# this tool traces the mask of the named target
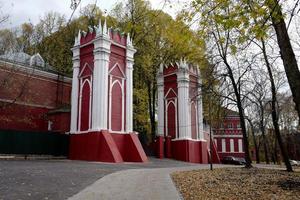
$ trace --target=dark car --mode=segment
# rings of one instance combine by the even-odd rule
[[[246,164],[246,162],[244,158],[239,158],[231,156],[225,156],[227,157],[223,157],[222,162],[224,164],[231,164],[238,165],[242,165]]]

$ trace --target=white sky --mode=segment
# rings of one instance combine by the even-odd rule
[[[3,1],[5,0],[0,0],[0,15],[9,14],[9,18],[8,22],[4,23],[0,28],[10,28],[18,26],[25,22],[31,22],[34,24],[38,23],[39,19],[47,12],[54,11],[65,15],[68,20],[72,12],[70,8],[71,0],[9,0]],[[96,1],[101,10],[105,10],[110,11],[113,6],[118,2],[123,0],[81,0],[80,7],[83,7],[89,4],[93,4]],[[181,6],[177,2],[182,2],[187,0],[171,0],[172,3],[177,5],[171,7],[167,6],[166,5],[163,10],[174,16]],[[150,0],[152,7],[158,9],[162,9],[164,4],[164,0]],[[78,13],[79,9],[75,12]]]

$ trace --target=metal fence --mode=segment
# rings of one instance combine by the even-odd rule
[[[69,142],[69,135],[62,134],[58,133],[48,132],[26,132],[18,131],[4,130],[0,130],[0,154],[19,154],[28,155],[30,154],[39,155],[68,156]]]

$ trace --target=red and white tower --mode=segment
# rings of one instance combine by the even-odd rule
[[[159,157],[168,157],[189,162],[202,163],[208,163],[208,149],[207,142],[204,135],[203,128],[202,100],[201,91],[201,81],[200,72],[198,68],[189,64],[184,61],[181,61],[173,65],[161,66],[157,77],[158,91],[158,130],[157,135],[158,153]]]
[[[71,159],[117,162],[130,161],[145,162],[147,158],[139,141],[137,135],[133,130],[133,99],[133,73],[134,55],[136,51],[133,46],[129,35],[123,35],[119,31],[107,28],[106,20],[102,27],[101,20],[97,27],[89,27],[89,33],[79,31],[78,35],[75,39],[75,43],[72,49],[73,53],[73,71],[72,94],[70,154]]]

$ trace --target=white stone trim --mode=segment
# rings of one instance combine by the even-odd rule
[[[221,139],[221,142],[222,152],[226,152],[226,143],[225,139]]]
[[[105,36],[96,36],[96,38],[90,42],[94,44],[94,51],[93,49],[94,56],[93,87],[93,99],[92,122],[92,129],[97,131],[106,130],[108,129],[108,98],[107,100],[109,90],[108,86],[109,76],[108,72],[109,68],[109,62],[111,43],[110,39]]]
[[[219,138],[243,138],[243,136],[241,135],[214,135],[214,137]]]
[[[199,127],[198,120],[198,110],[195,102],[193,100],[190,104],[190,108],[191,110],[193,105],[195,109],[196,114],[195,112],[196,117],[195,115],[196,120],[195,118],[196,122],[195,120],[196,132],[196,138],[199,139],[203,139],[199,137],[199,130],[198,125]],[[192,111],[189,112],[192,114]],[[191,124],[192,126],[192,121]],[[191,130],[192,131],[192,127]],[[192,134],[192,132],[190,133]]]
[[[179,138],[191,138],[190,123],[189,94],[189,74],[186,69],[182,68],[179,68],[177,75],[178,95],[178,107],[179,125],[178,123],[179,129]]]
[[[238,151],[239,153],[243,153],[243,141],[244,140],[240,139],[238,141]]]
[[[47,106],[39,104],[28,103],[19,101],[17,99],[17,101],[9,99],[6,99],[0,98],[0,102],[11,103],[19,105],[21,105],[40,108],[55,109],[56,107],[54,106]]]
[[[78,117],[78,99],[79,81],[78,77],[79,71],[79,67],[74,67],[73,70],[73,75],[72,88],[71,105],[71,119],[70,132],[73,133],[74,133],[79,130],[78,129],[77,125],[78,125],[77,119]],[[75,63],[74,64],[75,66]]]
[[[199,138],[202,139],[204,138],[204,134],[203,119],[203,104],[202,99],[203,99],[202,95],[202,91],[201,87],[198,87],[198,92],[197,90],[198,94],[197,102],[198,114],[198,128]],[[200,72],[199,68],[197,68],[198,82],[199,85],[202,85],[202,81]]]
[[[157,136],[161,136],[165,135],[164,130],[164,117],[165,113],[164,98],[164,79],[160,73],[157,78],[158,96],[158,102],[157,115],[158,119],[157,130]]]
[[[133,64],[134,66],[133,58],[127,57],[126,58],[126,72],[125,70],[126,76],[126,128],[125,128],[127,133],[133,132]]]
[[[89,118],[88,122],[89,120],[88,130],[90,130],[91,126],[91,115],[92,99],[92,86],[91,82],[87,77],[83,82],[83,78],[80,78],[80,86],[79,103],[79,111],[78,115],[79,113],[78,120],[78,131],[81,131],[81,119],[82,103],[82,93],[83,88],[86,83],[86,81],[90,89],[89,106]]]
[[[162,75],[165,77],[173,75],[177,75],[177,72],[173,72],[168,74]]]
[[[168,92],[166,93],[165,98],[169,98],[167,97],[172,90],[173,92],[177,98],[177,95],[175,91],[174,92],[173,88],[169,88]],[[172,97],[171,96],[171,98],[172,98]]]
[[[57,82],[58,76],[56,73],[47,72],[42,70],[40,70],[36,68],[27,67],[22,65],[9,62],[1,60],[0,59],[0,64],[4,64],[4,68],[5,67],[10,69],[15,68],[21,71],[22,72],[26,72],[27,74],[29,69],[31,74],[32,72],[32,75],[39,76],[46,78],[52,79],[56,81],[53,82]],[[69,83],[71,83],[73,79],[65,76],[64,78],[64,82]],[[24,74],[18,72],[14,72],[7,70],[2,69],[5,71],[6,71],[17,74],[24,75]],[[34,77],[37,78],[39,77]]]
[[[232,139],[230,139],[230,152],[234,152],[234,140]]]
[[[116,62],[114,66],[110,69],[108,73],[111,74],[111,73],[116,67],[119,68],[119,69],[121,72],[123,76],[124,77],[118,77],[121,78],[126,78],[126,76],[122,69],[120,67],[119,63]],[[113,76],[115,76],[114,74]]]
[[[78,121],[78,117],[79,113],[78,109],[79,105],[79,81],[80,63],[80,51],[79,47],[74,47],[73,49],[72,47],[73,55],[73,59],[72,57],[73,63],[73,76],[72,83],[71,109],[71,116],[70,133],[75,133],[79,130]]]
[[[77,76],[80,77],[84,77],[82,75],[87,67],[89,68],[91,72],[93,71],[89,64],[86,62],[83,67],[79,75]],[[86,75],[89,76],[91,75]]]
[[[172,139],[172,141],[183,141],[184,140],[195,141],[200,142],[198,141],[202,142],[206,142],[208,141],[204,139],[200,140],[198,139],[184,138],[174,138],[176,139]]]

